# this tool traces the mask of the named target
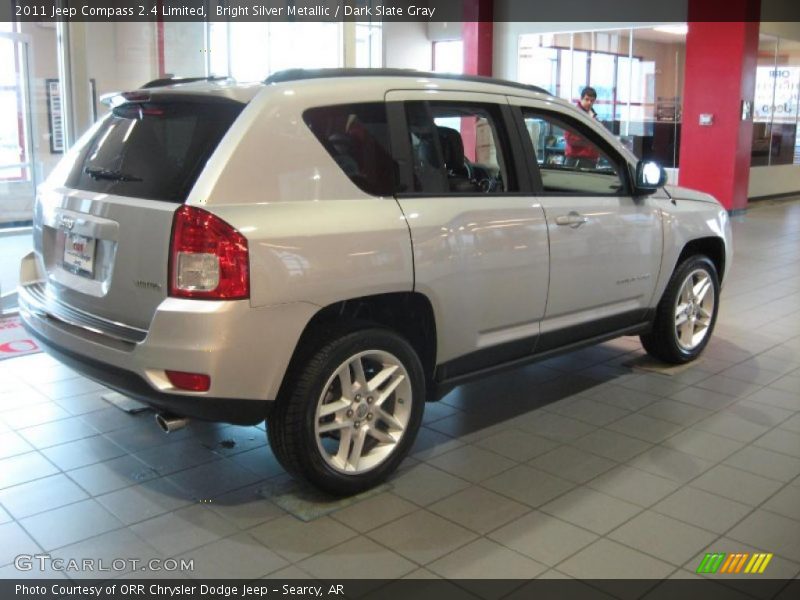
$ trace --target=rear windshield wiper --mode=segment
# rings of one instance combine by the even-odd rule
[[[118,171],[114,171],[107,169],[85,167],[84,172],[96,180],[102,179],[107,180],[127,182],[138,182],[143,180],[141,178],[125,174]]]

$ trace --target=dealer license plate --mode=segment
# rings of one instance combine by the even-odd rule
[[[96,244],[95,238],[72,233],[66,231],[63,259],[64,268],[76,274],[91,278],[94,273],[94,260]]]

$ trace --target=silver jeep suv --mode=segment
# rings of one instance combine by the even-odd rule
[[[25,326],[47,351],[87,376],[154,407],[161,426],[169,430],[192,418],[253,425],[266,419],[273,452],[287,470],[334,494],[350,494],[377,484],[395,469],[414,442],[425,404],[469,379],[619,336],[639,334],[647,352],[670,363],[694,360],[709,341],[717,315],[720,285],[732,259],[728,213],[709,195],[665,185],[665,173],[657,164],[638,161],[598,121],[540,89],[496,80],[388,70],[283,71],[259,85],[238,85],[229,81],[165,82],[114,97],[110,113],[82,137],[39,191],[34,214],[35,251],[22,260],[20,303]]]

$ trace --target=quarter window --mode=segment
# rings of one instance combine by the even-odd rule
[[[542,185],[544,193],[591,195],[619,195],[624,193],[625,189],[623,166],[609,155],[592,135],[576,125],[551,115],[525,111],[523,115],[526,129],[532,144],[542,181]]]
[[[366,103],[362,104],[340,105],[309,109],[304,114],[304,120],[319,141],[354,184],[367,193],[384,196],[394,194],[394,163],[391,156],[385,104],[381,103]]]
[[[518,191],[517,183],[506,159],[507,154],[505,140],[501,127],[501,116],[496,106],[441,102],[410,102],[405,105],[413,163],[414,191],[418,193],[444,195],[492,194]]]

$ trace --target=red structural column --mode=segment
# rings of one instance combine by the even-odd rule
[[[492,76],[493,50],[493,0],[464,0],[462,37],[464,50],[464,73],[471,75]]]
[[[470,75],[491,76],[493,68],[493,0],[464,0],[463,5],[463,16],[462,35],[464,58],[464,74]],[[471,160],[475,160],[476,135],[475,127],[470,123],[462,123],[461,133],[467,157]]]
[[[683,111],[680,148],[679,184],[713,194],[730,212],[746,208],[753,124],[752,112],[743,119],[742,101],[752,103],[754,97],[759,27],[757,19],[760,0],[729,0],[726,4],[726,16],[743,20],[732,22],[716,22],[704,20],[708,15],[708,5],[701,7],[702,0],[689,0],[689,27],[687,36]],[[701,124],[701,115],[711,115],[711,124]]]

